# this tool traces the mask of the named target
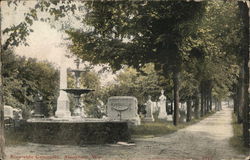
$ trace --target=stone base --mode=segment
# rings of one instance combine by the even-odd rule
[[[108,121],[122,122],[126,122],[130,125],[134,125],[138,126],[136,125],[141,125],[141,120],[138,116],[138,118],[128,119],[121,119],[121,120],[119,119],[115,119],[107,117]]]
[[[55,113],[55,117],[60,118],[67,118],[71,117],[71,112],[69,111],[56,111]]]
[[[61,90],[60,93],[60,94],[57,100],[57,109],[55,113],[55,117],[60,118],[64,118],[71,117],[70,107],[68,106],[70,106],[68,97],[66,92]]]
[[[126,120],[129,122],[130,122],[134,125],[141,125],[141,120],[138,116],[138,118]]]
[[[167,117],[167,121],[171,121],[172,123],[173,119],[173,115],[168,115]]]
[[[46,117],[42,114],[35,114],[31,116],[34,118],[42,118]]]
[[[162,113],[160,112],[158,116],[158,119],[167,119],[167,115],[168,117],[167,113]]]
[[[152,117],[144,117],[142,121],[145,122],[154,122],[156,120]]]
[[[40,143],[44,144],[67,145],[72,145],[93,144],[115,143],[119,141],[130,141],[130,136],[127,122],[55,122],[51,121],[51,122],[42,121],[40,122],[27,122],[23,127],[29,142]]]

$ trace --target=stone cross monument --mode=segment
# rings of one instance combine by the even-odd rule
[[[61,89],[66,89],[67,87],[67,70],[66,66],[62,63],[60,70],[60,91],[59,96],[57,100],[57,109],[55,113],[55,116],[58,118],[64,118],[71,117],[71,114],[69,104],[69,99],[67,93]]]
[[[164,94],[164,90],[161,90],[161,96],[159,98],[159,103],[158,104],[160,109],[158,117],[160,119],[167,119],[166,104],[166,96]]]

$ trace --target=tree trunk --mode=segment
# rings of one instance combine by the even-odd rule
[[[244,98],[244,65],[242,65],[240,69],[239,80],[238,96],[238,108],[237,117],[237,121],[238,123],[242,123],[243,119],[243,114]]]
[[[243,90],[244,96],[243,94],[244,99],[243,106],[243,134],[244,142],[245,146],[250,146],[250,118],[249,99],[249,91],[248,93],[249,87],[249,69],[248,65],[249,61],[249,20],[249,7],[250,3],[248,2],[244,2],[240,1],[238,2],[240,10],[240,14],[242,18],[243,22],[243,40],[241,44],[242,50],[243,61],[242,61],[244,66],[243,67],[244,71]]]
[[[234,112],[236,116],[238,112],[238,97],[237,99],[238,93],[238,86],[236,83],[234,86],[234,91],[233,100]]]
[[[204,102],[205,101],[204,107],[205,105],[205,113],[204,114],[206,115],[208,111],[208,92],[207,88],[204,87],[204,92],[205,98]]]
[[[208,91],[207,84],[208,86],[207,81],[204,86],[207,86],[205,87],[204,88],[205,102],[204,107],[205,105],[205,113],[204,113],[206,116],[208,109]]]
[[[171,99],[171,114],[173,114],[173,101]]]
[[[3,32],[0,32],[0,48],[1,46],[0,53],[1,51],[0,56],[0,159],[3,160],[5,157],[4,149],[5,147],[4,128],[4,113],[3,96],[3,92],[2,75],[2,60],[1,62],[2,58],[1,57],[3,49],[2,51],[2,43],[1,38],[2,40],[2,35],[1,33]],[[0,2],[0,16],[2,16],[2,12],[1,10],[2,6],[1,5],[1,0]],[[1,24],[0,26],[0,31],[2,31]]]
[[[204,99],[203,86],[203,82],[201,82],[200,92],[201,96],[201,103],[200,116],[203,117],[204,115]]]
[[[191,121],[192,115],[192,109],[191,100],[192,99],[188,98],[187,105],[187,117],[186,121],[188,122]]]
[[[180,72],[181,71],[177,70],[173,73],[174,90],[174,110],[173,123],[174,125],[178,125],[179,119],[179,96],[180,80]]]
[[[209,112],[213,111],[212,110],[212,83],[209,89],[209,98],[208,96],[209,104]]]
[[[200,118],[199,107],[199,93],[200,92],[196,91],[195,96],[194,105],[195,117],[196,119]]]
[[[221,100],[218,100],[218,111],[222,110],[222,105]]]

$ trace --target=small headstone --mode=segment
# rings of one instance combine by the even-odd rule
[[[4,105],[4,119],[9,119],[9,118],[13,119],[14,117],[13,111],[13,107],[6,105]]]
[[[35,107],[34,110],[34,114],[31,116],[36,117],[38,118],[39,116],[40,118],[43,117],[44,117],[44,113],[42,112],[44,112],[44,108],[43,97],[38,93],[35,98],[35,102],[34,107]]]
[[[155,121],[153,115],[153,102],[151,101],[151,97],[150,95],[146,104],[146,115],[143,120],[146,121],[152,122]]]
[[[167,121],[168,121],[172,122],[173,120],[173,115],[169,114],[167,117]]]
[[[137,112],[138,108],[138,103],[136,98],[131,96],[113,96],[115,97],[111,97],[108,99],[107,110],[107,114],[109,119],[113,120],[124,121],[128,121],[134,124],[135,125],[140,125],[141,123],[139,116]]]
[[[158,103],[160,110],[159,112],[158,119],[167,119],[166,104],[166,96],[164,94],[164,90],[161,90],[161,96],[159,98],[159,103]]]

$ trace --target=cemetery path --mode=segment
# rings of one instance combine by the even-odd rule
[[[182,160],[186,159],[193,160],[243,160],[247,156],[237,153],[229,144],[229,139],[233,135],[231,123],[231,117],[232,109],[228,108],[224,108],[224,109],[205,119],[196,124],[180,130],[174,133],[160,137],[149,138],[145,139],[135,139],[136,145],[134,146],[108,145],[91,145],[79,147],[80,146],[46,145],[30,143],[25,145],[9,147],[6,148],[7,159],[50,159],[57,160],[59,159],[72,160],[125,160]]]

